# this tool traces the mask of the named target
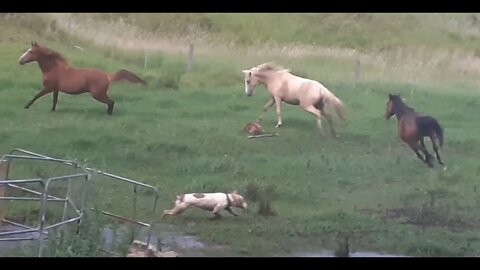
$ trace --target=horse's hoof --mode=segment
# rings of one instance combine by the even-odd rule
[[[274,127],[276,128],[280,128],[282,125],[283,124],[278,124]]]

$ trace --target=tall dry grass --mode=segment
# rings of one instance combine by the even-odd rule
[[[480,26],[476,14],[435,14],[401,15],[378,14],[367,20],[381,19],[391,24],[393,30],[417,20],[421,32],[435,31],[445,35],[437,38],[443,46],[436,46],[433,41],[422,44],[418,39],[404,44],[381,46],[372,46],[368,50],[360,47],[356,49],[334,45],[328,46],[294,42],[281,43],[270,41],[242,44],[231,42],[219,34],[219,26],[214,24],[209,18],[200,14],[85,14],[45,13],[25,16],[35,16],[45,23],[47,31],[63,32],[71,37],[101,48],[116,48],[128,51],[155,53],[159,52],[185,57],[190,43],[195,44],[195,56],[200,58],[219,59],[236,63],[241,68],[257,65],[261,61],[277,61],[285,63],[294,63],[307,58],[319,58],[318,64],[322,66],[322,57],[342,62],[353,71],[356,61],[361,60],[363,80],[397,81],[443,85],[447,83],[468,83],[474,86],[480,85],[480,61],[477,50],[469,45],[448,47],[448,38],[452,39],[452,44],[457,44],[455,39],[478,39],[480,35]],[[340,14],[323,19],[321,23],[334,25],[335,20],[340,20],[345,27],[375,27],[365,22],[365,16],[347,15]],[[322,17],[315,14],[307,14],[314,28],[317,19]],[[388,32],[371,35],[396,35]],[[255,22],[260,24],[260,18],[255,17]],[[357,21],[360,26],[352,26]],[[227,19],[219,16],[228,24]],[[270,13],[264,16],[275,16]],[[243,34],[244,29],[238,29]],[[363,38],[360,33],[357,38]],[[233,21],[239,19],[231,17]]]

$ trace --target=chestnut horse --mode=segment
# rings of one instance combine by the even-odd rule
[[[131,72],[124,69],[112,74],[107,74],[98,69],[92,68],[76,68],[69,66],[67,59],[59,53],[49,48],[40,45],[36,42],[32,42],[31,47],[19,58],[19,62],[22,66],[27,63],[37,61],[43,76],[43,86],[40,92],[33,97],[25,106],[26,110],[39,98],[53,91],[53,105],[51,110],[55,112],[59,92],[63,92],[69,94],[80,94],[89,92],[94,99],[108,106],[107,114],[112,115],[114,107],[114,101],[108,97],[107,91],[111,82],[126,80],[135,83],[139,82],[145,85],[146,82]]]
[[[429,137],[432,143],[433,148],[436,154],[437,160],[439,164],[444,165],[438,151],[438,146],[434,139],[438,139],[440,148],[443,144],[443,129],[435,118],[430,116],[415,112],[415,110],[404,103],[399,95],[395,95],[389,94],[389,98],[386,107],[385,117],[388,121],[394,114],[398,121],[398,126],[397,128],[399,137],[410,146],[410,147],[415,153],[419,159],[426,163],[429,167],[433,167],[432,159],[433,157],[427,150],[425,146],[424,137]],[[424,156],[420,155],[420,151],[423,152]]]
[[[251,96],[255,87],[259,84],[264,85],[271,97],[265,105],[257,120],[259,122],[261,121],[264,113],[275,104],[276,106],[277,123],[275,127],[278,128],[282,126],[281,109],[281,102],[293,105],[298,105],[307,112],[315,116],[318,129],[321,135],[324,135],[321,119],[322,115],[326,118],[329,124],[332,135],[336,138],[338,137],[333,125],[332,116],[327,108],[333,108],[339,117],[345,121],[344,110],[345,104],[324,86],[320,82],[294,75],[287,69],[272,63],[265,63],[246,70],[241,70],[244,74],[245,88],[245,95]]]

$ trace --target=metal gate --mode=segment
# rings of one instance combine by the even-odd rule
[[[0,161],[0,224],[5,223],[22,229],[0,232],[0,241],[14,241],[37,240],[37,256],[42,257],[43,242],[48,235],[49,230],[68,224],[75,222],[80,226],[83,217],[85,209],[94,211],[115,219],[145,227],[147,228],[147,245],[150,244],[154,224],[154,218],[157,204],[159,197],[159,192],[157,188],[134,180],[84,166],[72,160],[57,159],[44,155],[21,149],[13,149],[8,155],[4,155]],[[95,178],[98,174],[106,177],[106,178],[121,184],[132,186],[133,196],[133,217],[122,215],[101,209],[95,209],[89,205],[88,200],[90,193],[95,187]],[[10,179],[9,174],[12,165],[19,160],[27,160],[62,164],[80,172],[55,177],[41,178],[17,179]],[[38,201],[40,204],[40,209],[38,215],[38,225],[33,227],[10,220],[6,218],[6,208],[5,201],[9,201],[19,203],[23,201]],[[138,188],[143,188],[149,190],[153,193],[153,199],[147,220],[138,220],[136,216],[137,204]],[[60,221],[47,226],[45,209],[48,202],[53,203],[64,203],[62,218]],[[67,191],[64,197],[49,195],[49,191],[51,187],[60,182],[67,182]],[[71,185],[72,181],[81,185],[81,200],[80,205],[76,205],[71,198],[72,196]],[[5,196],[5,190],[7,187],[31,194],[36,197],[16,196]],[[66,214],[69,209],[75,213],[74,217],[68,218]],[[36,191],[33,187],[28,188],[21,185],[37,185]],[[33,233],[33,236],[24,236]]]

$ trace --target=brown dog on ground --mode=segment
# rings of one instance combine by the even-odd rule
[[[264,130],[260,124],[256,122],[251,122],[246,124],[243,130],[249,134],[252,135],[259,135],[263,133],[264,131]]]

